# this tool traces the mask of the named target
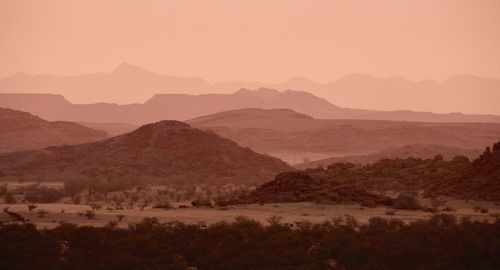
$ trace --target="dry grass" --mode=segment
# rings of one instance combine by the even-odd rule
[[[258,205],[254,204],[234,206],[224,210],[216,208],[191,208],[167,210],[146,208],[142,211],[138,209],[114,210],[106,210],[106,206],[96,212],[96,217],[91,220],[78,214],[91,210],[90,206],[69,204],[53,203],[55,204],[39,204],[34,212],[29,212],[26,204],[18,204],[12,205],[0,204],[2,208],[9,206],[9,210],[17,212],[39,226],[49,228],[57,226],[62,222],[72,223],[82,225],[103,226],[117,219],[117,215],[125,215],[123,221],[119,223],[119,227],[125,227],[131,224],[136,223],[147,217],[156,217],[162,222],[174,221],[176,220],[187,223],[214,223],[222,220],[230,221],[239,216],[245,216],[265,223],[268,218],[274,215],[283,217],[282,222],[291,223],[296,221],[307,220],[315,223],[322,222],[330,218],[348,215],[352,216],[362,223],[366,222],[373,217],[398,218],[407,221],[417,220],[429,217],[433,214],[421,211],[413,211],[397,210],[395,216],[386,216],[386,209],[382,207],[372,208],[363,208],[357,205],[322,205],[311,203],[291,203]],[[487,202],[451,200],[446,204],[458,210],[452,213],[459,217],[469,217],[480,220],[491,219],[496,215],[500,215],[500,206]],[[488,214],[474,213],[473,206],[479,204],[485,206],[490,210]],[[38,217],[38,210],[46,210],[49,214],[44,217]],[[0,213],[0,222],[10,220],[6,214]],[[181,205],[189,205],[188,201],[174,204],[175,208]]]

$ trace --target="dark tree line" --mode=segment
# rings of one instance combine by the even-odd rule
[[[33,224],[4,224],[0,226],[0,269],[187,269],[192,266],[201,269],[387,269],[395,270],[400,269],[500,269],[500,219],[493,222],[478,222],[465,219],[458,221],[451,215],[437,215],[428,220],[421,220],[406,224],[401,221],[373,218],[368,224],[360,225],[353,218],[335,219],[319,224],[298,221],[293,228],[280,222],[278,218],[270,219],[269,225],[265,226],[255,221],[240,216],[232,223],[221,222],[208,226],[183,224],[179,222],[159,223],[157,219],[151,218],[123,230],[111,225],[104,227],[80,227],[67,223],[53,229],[37,229]]]

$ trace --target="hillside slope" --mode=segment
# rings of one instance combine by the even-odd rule
[[[0,156],[0,175],[5,179],[67,180],[89,178],[95,179],[126,178],[132,178],[142,180],[155,179],[160,180],[210,183],[239,182],[260,182],[272,179],[278,173],[292,168],[278,159],[256,153],[218,135],[193,128],[184,123],[175,121],[162,121],[156,123],[145,125],[130,133],[96,142],[70,146],[54,147],[36,151],[9,154]]]
[[[191,125],[203,129],[209,129],[224,137],[228,138],[261,153],[267,153],[278,157],[291,163],[302,163],[302,158],[308,158],[314,160],[335,156],[357,155],[373,153],[391,148],[414,144],[437,145],[444,147],[459,148],[467,150],[474,149],[481,149],[497,141],[500,136],[500,124],[488,123],[431,123],[396,121],[352,120],[315,119],[309,116],[286,109],[263,110],[259,109],[241,109],[243,110],[228,111],[202,117],[188,121]]]
[[[25,112],[2,108],[0,108],[0,152],[12,152],[17,151],[39,149],[51,146],[57,146],[69,144],[75,144],[99,140],[107,137],[106,132],[89,128],[75,123],[59,121],[55,122],[50,122]]]
[[[37,94],[0,94],[0,105],[8,108],[25,110],[50,120],[62,120],[80,122],[120,123],[143,124],[168,119],[183,121],[228,110],[234,110],[247,108],[274,109],[286,108],[321,119],[344,119],[437,122],[495,122],[500,123],[500,115],[487,115],[452,113],[437,113],[405,110],[389,111],[381,111],[340,107],[310,93],[303,91],[286,90],[281,92],[273,89],[260,88],[255,90],[242,89],[232,94],[157,94],[143,103],[122,104],[106,103],[73,104],[66,101],[61,96]],[[26,104],[25,100],[31,101],[38,100],[34,105],[32,101]]]

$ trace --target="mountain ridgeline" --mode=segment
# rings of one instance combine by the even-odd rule
[[[163,121],[145,125],[130,133],[95,142],[76,145],[57,147],[51,147],[41,150],[0,155],[0,179],[5,180],[13,179],[20,180],[58,180],[62,181],[84,179],[133,179],[145,181],[152,180],[163,180],[168,182],[201,183],[251,183],[262,182],[272,179],[277,173],[292,169],[289,165],[278,159],[256,153],[216,134],[193,128],[187,124],[175,121]]]
[[[364,74],[349,74],[331,82],[321,83],[302,77],[294,77],[282,83],[248,82],[240,82],[236,81],[216,83],[210,83],[200,78],[192,77],[182,77],[156,74],[138,66],[122,63],[114,71],[70,76],[32,75],[20,72],[0,79],[0,93],[50,93],[62,95],[79,103],[114,102],[122,104],[129,104],[141,102],[158,93],[170,94],[179,93],[205,94],[210,93],[229,93],[241,88],[252,89],[265,88],[283,91],[290,89],[306,91],[342,107],[371,109],[372,111],[360,111],[356,113],[368,113],[373,119],[375,110],[391,110],[400,112],[393,114],[385,114],[378,117],[392,117],[391,120],[416,120],[423,117],[428,121],[440,115],[434,114],[424,115],[402,110],[441,112],[452,112],[500,114],[500,110],[495,101],[500,99],[500,79],[467,75],[454,75],[442,81],[427,80],[411,81],[400,76],[394,76],[379,78]],[[465,120],[463,114],[447,115],[445,118]],[[272,98],[275,93],[266,90],[266,98]],[[316,117],[320,117],[307,111],[299,111]],[[402,115],[414,119],[402,119]],[[451,121],[440,118],[435,121]],[[116,93],[128,93],[125,95],[116,95]],[[151,122],[156,119],[151,119],[142,123]],[[203,114],[218,112],[212,111]]]
[[[169,119],[183,121],[224,111],[248,108],[270,109],[285,108],[317,118],[326,119],[352,119],[430,122],[495,122],[500,123],[500,115],[484,115],[453,113],[444,114],[403,110],[393,111],[382,111],[346,108],[335,105],[324,99],[304,91],[285,90],[281,91],[265,88],[260,88],[256,90],[241,89],[231,94],[157,94],[143,103],[135,103],[120,105],[113,103],[72,104],[59,95],[19,93],[0,93],[0,107],[3,107],[26,111],[49,120],[60,120],[80,122],[86,122],[144,124]]]

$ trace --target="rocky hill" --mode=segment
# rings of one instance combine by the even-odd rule
[[[0,152],[12,152],[16,151],[40,149],[50,146],[59,146],[69,144],[77,144],[86,142],[95,141],[106,138],[107,136],[106,132],[86,127],[75,123],[62,121],[52,122],[47,121],[26,112],[18,111],[10,109],[0,108]]]
[[[263,182],[271,179],[277,174],[292,168],[279,159],[255,153],[249,149],[241,147],[236,143],[212,133],[202,131],[191,127],[185,123],[174,121],[162,121],[156,123],[145,125],[129,133],[96,142],[70,146],[54,147],[36,151],[8,154],[0,156],[0,179],[16,179],[63,180],[90,178],[92,179],[131,178],[142,180],[157,179],[157,180],[213,183],[234,182]]]
[[[430,191],[430,193],[444,194],[467,199],[488,200],[500,201],[500,141],[494,144],[492,148],[488,147],[479,158],[474,160],[469,168],[461,176],[449,181],[438,182]]]
[[[377,195],[368,192],[364,189],[348,184],[342,184],[331,178],[319,178],[302,171],[292,171],[278,174],[274,180],[262,185],[249,195],[243,196],[233,203],[267,203],[310,202],[341,204],[358,203],[364,206],[371,207],[381,205],[391,206],[394,200],[389,197]]]

